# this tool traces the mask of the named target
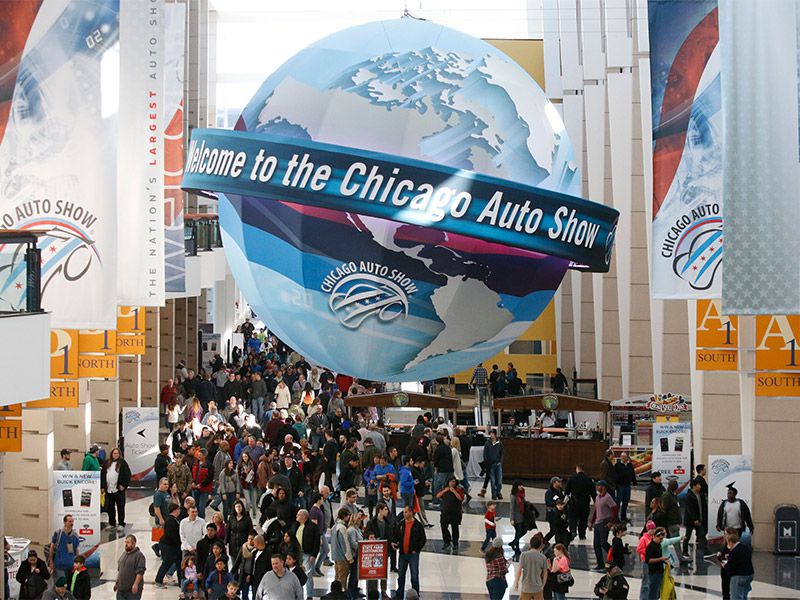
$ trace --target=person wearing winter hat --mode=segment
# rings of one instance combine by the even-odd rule
[[[506,575],[508,571],[508,563],[504,555],[503,544],[502,538],[498,537],[491,541],[491,546],[487,551],[485,555],[486,567],[486,584],[489,594],[490,600],[501,600],[504,596],[507,588]]]
[[[75,600],[75,597],[67,589],[67,583],[66,578],[62,576],[55,581],[54,588],[46,590],[42,596],[42,600]]]

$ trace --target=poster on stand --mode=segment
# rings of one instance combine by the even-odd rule
[[[140,408],[124,408],[122,413],[123,423],[122,433],[124,441],[124,456],[130,467],[132,476],[132,484],[155,481],[154,460],[159,451],[159,409],[155,407],[142,407]]]
[[[388,542],[385,540],[358,541],[358,578],[362,580],[377,579],[387,579],[388,563],[387,559],[388,553]]]
[[[679,422],[655,422],[653,426],[653,448],[652,469],[662,473],[662,480],[665,486],[672,480],[678,480],[678,493],[682,492],[688,484],[692,475],[691,460],[692,438],[691,423]]]
[[[98,550],[101,540],[100,472],[78,471],[54,471],[53,475],[52,502],[52,518],[50,530],[54,532],[63,528],[63,520],[66,515],[72,515],[74,519],[74,529],[80,540],[78,552],[85,557],[87,567],[100,567],[100,556]]]
[[[652,243],[652,294],[654,298],[669,299],[721,297],[723,243],[722,146],[722,113],[717,0],[648,0],[650,50],[653,154]]]
[[[714,541],[722,538],[722,534],[716,530],[717,516],[720,505],[727,498],[728,486],[737,488],[737,498],[743,500],[752,508],[752,457],[747,455],[709,455],[707,468],[709,489],[708,506],[708,541]]]

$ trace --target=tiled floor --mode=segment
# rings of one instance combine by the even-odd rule
[[[427,530],[428,542],[421,561],[421,596],[427,600],[464,599],[485,599],[487,595],[484,581],[485,567],[478,550],[484,536],[483,521],[483,502],[473,497],[461,528],[461,548],[458,556],[442,553],[441,533],[438,526]],[[755,554],[756,577],[751,598],[800,598],[800,557],[777,557],[769,553],[759,552]],[[129,500],[127,522],[134,524],[125,532],[137,535],[148,562],[144,600],[173,600],[178,597],[179,588],[159,589],[152,585],[155,573],[160,563],[151,550],[147,510],[150,500],[150,495],[144,498]],[[694,567],[675,573],[679,599],[721,598],[719,572],[716,567],[695,557]],[[570,548],[575,585],[571,588],[567,598],[593,598],[593,587],[601,575],[587,571],[593,564],[591,534],[586,541],[577,541]],[[119,537],[101,545],[102,579],[95,598],[113,598],[112,586],[116,573],[117,559],[123,548],[123,541]],[[508,519],[508,500],[499,505],[498,533],[508,543],[513,537],[513,530]],[[625,569],[631,588],[630,598],[639,598],[639,566],[632,561]],[[333,577],[333,568],[323,568],[324,578],[315,578],[315,598],[326,591]],[[630,527],[632,532],[641,528],[641,512],[639,503],[634,503],[633,510],[634,525]],[[544,489],[529,489],[528,497],[541,507],[543,503]],[[438,512],[428,509],[430,521],[438,524]],[[627,541],[634,547],[638,539],[634,534]],[[508,575],[509,584],[513,583],[515,565]],[[390,587],[394,589],[396,575],[390,578]],[[508,499],[508,486],[504,486],[504,497]],[[539,523],[545,532],[547,523]],[[507,555],[511,553],[506,545]]]

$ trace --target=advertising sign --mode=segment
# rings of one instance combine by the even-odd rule
[[[161,307],[165,302],[164,213],[164,114],[165,110],[164,81],[165,54],[164,47],[164,0],[128,0],[120,4],[120,54],[119,131],[117,204],[119,213],[117,223],[119,246],[117,262],[125,277],[119,279],[117,288],[119,303]]]
[[[691,432],[691,423],[679,422],[654,422],[653,427],[653,447],[652,470],[661,472],[665,486],[671,480],[677,480],[679,485],[678,492],[682,491],[690,481],[692,473],[691,460],[692,437]]]
[[[388,542],[385,540],[358,541],[358,575],[360,580],[379,579],[386,579],[388,571]]]
[[[758,315],[756,319],[756,358],[755,365],[757,371],[766,370],[784,371],[789,370],[800,370],[800,354],[798,346],[798,334],[800,334],[800,315]]]
[[[708,500],[708,541],[722,538],[721,533],[716,531],[717,513],[722,501],[727,498],[728,486],[734,486],[737,490],[737,497],[743,500],[752,508],[752,457],[744,455],[709,455],[707,468],[708,472],[709,495]]]
[[[153,481],[155,477],[154,468],[154,460],[159,451],[159,409],[155,407],[143,407],[141,408],[124,408],[122,412],[122,433],[124,441],[124,453],[131,470],[133,482]]]
[[[213,361],[216,354],[222,354],[221,345],[221,334],[215,333],[202,332],[202,364],[206,366]]]
[[[61,530],[63,523],[63,518],[68,514],[73,516],[75,530],[80,540],[78,552],[85,557],[87,566],[92,567],[100,567],[100,555],[98,551],[101,540],[100,472],[76,471],[56,471],[53,474],[54,481],[51,506],[51,531]]]
[[[45,231],[37,243],[41,249],[41,300],[54,328],[113,328],[116,287],[117,218],[116,185],[117,108],[115,99],[118,74],[112,67],[119,40],[119,1],[76,0],[69,2],[2,0],[0,4],[2,47],[0,54],[0,168],[3,184],[0,188],[0,228]],[[0,310],[16,311],[26,306],[25,245],[0,245]]]
[[[722,155],[722,117],[720,63],[717,49],[719,37],[717,0],[648,0],[650,57],[653,155],[652,294],[655,298],[699,298],[720,297],[722,288],[723,234]]]
[[[481,40],[430,21],[401,19],[363,24],[331,35],[304,49],[268,77],[242,112],[235,130],[193,129],[184,170],[183,189],[192,193],[218,193],[219,217],[227,262],[250,307],[281,339],[311,361],[364,379],[401,382],[429,380],[471,367],[515,341],[548,305],[568,268],[605,272],[609,269],[619,211],[581,198],[581,179],[574,153],[559,113],[529,74],[502,51]]]

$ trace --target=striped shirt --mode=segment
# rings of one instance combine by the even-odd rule
[[[488,379],[488,375],[486,370],[483,366],[479,366],[474,369],[470,383],[472,383],[479,386],[483,386],[487,385]]]

